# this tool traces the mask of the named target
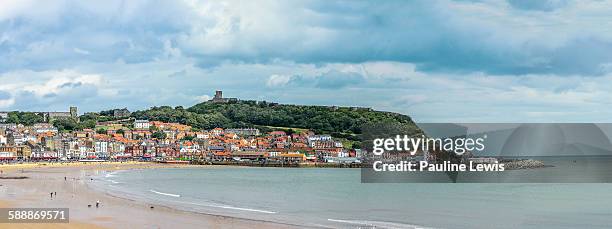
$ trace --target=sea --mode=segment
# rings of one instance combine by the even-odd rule
[[[610,228],[612,224],[612,184],[602,183],[507,183],[361,183],[360,169],[227,167],[166,168],[118,171],[99,174],[92,187],[113,195],[200,213],[276,222],[306,227],[341,228],[535,228]]]

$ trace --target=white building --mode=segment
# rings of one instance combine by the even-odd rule
[[[75,158],[80,156],[80,149],[78,141],[74,140],[68,140],[63,142],[63,148],[62,146],[63,152],[62,156],[61,154],[60,157],[63,158],[68,159]]]
[[[342,142],[338,142],[340,141],[336,142],[335,141],[334,146],[337,148],[343,148],[343,146]]]
[[[223,134],[224,134],[224,130],[221,128],[215,128],[211,130],[210,133],[215,136],[219,136]]]
[[[260,133],[259,129],[251,128],[240,128],[236,129],[226,129],[225,132],[228,133],[233,133],[238,135],[251,136],[259,136],[260,134]]]
[[[269,152],[268,152],[270,157],[278,157],[281,153],[282,152],[275,151],[271,151]]]
[[[332,139],[333,138],[329,135],[312,135],[314,136],[309,136],[308,139],[309,143],[315,141],[331,141]]]
[[[96,141],[94,145],[94,150],[97,156],[105,157],[108,156],[108,142],[104,141]]]
[[[37,133],[53,132],[56,133],[58,132],[58,129],[53,126],[52,124],[46,123],[37,123],[32,126],[32,130]]]
[[[53,151],[32,151],[32,157],[35,158],[45,159],[58,158],[58,153]]]
[[[147,120],[136,120],[134,123],[134,128],[137,129],[149,129],[151,125],[149,121]]]
[[[0,129],[8,130],[7,129],[13,130],[17,128],[18,126],[17,124],[11,123],[6,124],[2,123],[0,123]],[[24,126],[20,124],[19,126],[23,127]]]
[[[79,145],[79,157],[83,159],[86,158],[87,158],[89,152],[92,152],[92,150],[90,150],[90,148],[84,145]]]
[[[199,132],[197,133],[196,134],[196,138],[199,139],[208,139],[210,138],[210,134],[209,134],[206,132]]]
[[[6,112],[0,112],[0,122],[4,122],[8,117],[8,114],[10,113]]]
[[[12,133],[9,140],[11,140],[12,144],[19,145],[23,145],[24,143],[28,141],[28,137],[24,134],[18,133]]]

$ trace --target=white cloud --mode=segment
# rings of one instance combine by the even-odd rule
[[[291,76],[289,75],[281,75],[276,74],[269,76],[269,77],[266,83],[266,85],[269,87],[281,87],[286,85],[290,82],[291,78]]]
[[[73,103],[86,103],[88,98],[94,97],[98,96],[97,92],[98,88],[102,86],[102,76],[95,74],[85,74],[72,70],[61,70],[59,71],[44,71],[40,72],[28,71],[16,71],[3,74],[0,75],[0,81],[5,82],[0,86],[0,90],[10,92],[10,98],[0,101],[4,108],[14,108],[30,110],[36,109],[55,108]]]
[[[200,102],[205,102],[211,99],[212,98],[208,95],[200,95],[202,96],[197,96],[196,99],[196,101],[202,103]]]
[[[32,93],[40,97],[51,94],[56,94],[78,87],[85,85],[99,86],[101,80],[101,76],[97,75],[80,74],[80,73],[72,71],[62,71],[58,72],[44,72],[50,79],[42,84],[35,84],[29,83],[25,86],[23,86],[21,90]]]

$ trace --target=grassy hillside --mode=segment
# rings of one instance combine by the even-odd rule
[[[148,110],[134,112],[132,116],[138,119],[146,119],[187,124],[202,129],[211,129],[217,127],[227,128],[250,127],[257,127],[266,130],[276,127],[289,130],[296,129],[309,129],[318,134],[330,134],[337,137],[353,140],[358,140],[362,125],[370,123],[391,123],[406,129],[416,132],[420,131],[409,116],[396,113],[376,111],[366,108],[336,107],[321,106],[287,105],[271,103],[250,101],[240,101],[232,103],[214,103],[206,102],[195,105],[187,109],[180,107],[173,108],[168,106],[154,107]]]

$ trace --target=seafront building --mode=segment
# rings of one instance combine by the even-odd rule
[[[62,132],[50,123],[38,123],[28,126],[13,124],[0,124],[0,162],[19,161],[56,160],[62,161],[95,159],[108,160],[194,160],[214,162],[234,161],[279,162],[285,163],[294,162],[319,162],[352,163],[359,161],[355,150],[345,148],[341,142],[328,135],[316,135],[311,131],[288,134],[282,131],[275,131],[264,133],[254,128],[195,130],[190,126],[183,124],[144,120],[133,120],[127,123],[98,123],[95,129],[85,129],[77,131]]]

